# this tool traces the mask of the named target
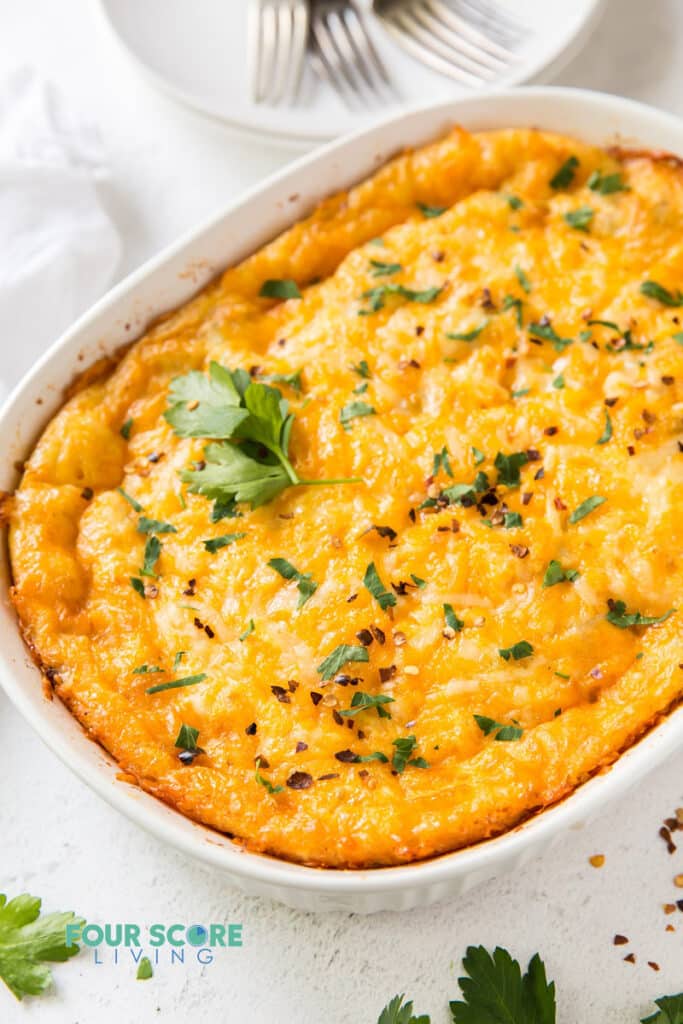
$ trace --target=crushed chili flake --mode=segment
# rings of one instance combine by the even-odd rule
[[[375,639],[380,645],[384,645],[386,638],[384,631],[375,625],[373,624],[370,628]]]
[[[523,506],[528,506],[533,498],[533,492],[524,492],[521,497]]]
[[[188,582],[188,586],[183,592],[183,596],[195,596],[196,578],[191,578]]]
[[[358,595],[357,593],[354,593],[347,598],[347,603],[351,603],[357,599]]]
[[[663,909],[664,913],[668,915],[675,912],[677,908],[675,903],[667,903],[663,905]]]
[[[671,837],[670,829],[664,824],[659,830],[659,836],[663,839],[666,844],[668,853],[672,854],[676,852],[677,848]]]
[[[545,474],[545,469],[542,467],[537,470],[537,471],[534,476],[534,480],[541,480],[544,478]]]
[[[674,384],[675,380],[674,376],[668,375],[663,375],[661,378],[661,382],[666,386],[670,386]]]
[[[683,888],[683,874],[679,874],[674,877],[673,882],[674,880],[674,885],[678,888]]]
[[[246,727],[245,732],[247,735],[255,735],[257,732],[257,723],[253,722]]]
[[[295,679],[290,679],[287,684],[290,692],[293,693],[299,688],[299,684]]]
[[[371,632],[367,629],[361,629],[356,633],[356,637],[362,645],[367,647],[371,645],[373,641],[373,637]]]
[[[207,624],[205,624],[204,629],[204,631],[209,639],[213,639],[215,637],[215,633],[211,627]]]
[[[291,703],[290,698],[287,692],[283,687],[276,685],[271,686],[271,691],[276,698],[279,702],[288,704]]]
[[[308,749],[308,744],[302,741],[298,741],[295,749],[295,753],[299,753],[304,751]]]
[[[379,676],[382,683],[388,682],[396,676],[397,670],[396,665],[392,665],[388,666],[379,668]]]
[[[393,632],[393,639],[396,647],[400,647],[404,646],[407,642],[406,634],[400,631]]]
[[[618,401],[618,397],[609,397],[604,399],[604,404],[610,408],[614,407]]]
[[[563,511],[567,509],[567,506],[560,497],[554,497],[554,507],[558,510]]]
[[[343,763],[357,763],[358,759],[358,755],[349,749],[346,749],[335,753],[335,758],[339,761]]]
[[[659,972],[660,968],[659,964],[653,961],[648,961],[648,966],[654,971]]]
[[[627,962],[631,964],[635,964],[636,962],[636,958],[634,954],[633,953],[629,953],[623,958],[625,962]]]
[[[339,773],[328,773],[322,775],[318,777],[318,781],[325,781],[334,779],[339,778]]]
[[[527,546],[515,544],[509,544],[510,549],[515,556],[521,559],[526,558],[529,554],[530,549]]]
[[[559,432],[559,428],[556,426],[551,426],[544,428],[544,434],[547,436],[555,436]]]
[[[311,691],[310,696],[313,704],[316,706],[319,704],[323,697],[321,693],[315,691]]]
[[[270,763],[265,757],[261,755],[257,755],[254,760],[258,767],[261,768],[266,769],[270,768]]]
[[[303,790],[311,787],[314,781],[312,777],[309,773],[305,772],[295,771],[286,781],[286,785],[290,788],[297,790]]]
[[[92,499],[94,495],[93,489],[89,487],[85,487],[81,492],[81,496],[84,500],[88,501]]]
[[[627,446],[627,451],[629,456],[634,456],[635,454],[635,450],[634,446],[630,445]]]
[[[542,457],[541,453],[538,449],[532,448],[528,448],[526,451],[528,462],[536,462],[541,461]]]
[[[333,719],[337,725],[344,726],[344,720],[340,714],[336,709],[333,709],[332,714]]]
[[[605,861],[605,855],[601,854],[589,856],[589,861],[591,865],[595,868],[600,868],[604,865]]]
[[[621,945],[628,944],[629,940],[627,937],[621,934],[615,934],[613,941],[615,946]]]

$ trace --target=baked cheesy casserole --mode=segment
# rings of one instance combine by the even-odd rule
[[[123,776],[188,815],[258,850],[310,865],[339,868],[393,865],[450,851],[501,832],[561,798],[614,759],[681,698],[683,682],[683,382],[683,175],[676,161],[656,154],[609,152],[529,129],[472,135],[457,129],[436,144],[400,156],[352,191],[334,198],[156,325],[113,365],[81,382],[35,446],[9,510],[14,601],[27,643],[56,694],[120,764]]]

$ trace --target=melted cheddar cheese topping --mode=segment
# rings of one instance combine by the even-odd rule
[[[646,154],[610,153],[558,136],[523,130],[471,135],[457,129],[439,142],[395,159],[348,194],[337,196],[152,328],[110,371],[81,388],[51,421],[29,459],[11,508],[12,595],[27,642],[62,700],[135,782],[194,819],[236,837],[251,849],[326,868],[399,864],[452,850],[501,832],[564,796],[615,758],[679,700],[683,687],[683,225],[683,176],[676,161]],[[289,456],[300,478],[360,478],[360,483],[289,487],[257,508],[239,504],[239,516],[212,521],[213,502],[183,485],[180,472],[203,466],[205,439],[179,437],[164,416],[172,380],[193,370],[207,373],[211,362],[273,380],[294,413]],[[140,530],[141,515],[174,528],[160,533],[149,577],[140,574],[151,533]],[[302,296],[281,301],[259,295],[265,280],[296,281]],[[175,745],[182,725],[190,727],[202,752],[188,755]],[[329,673],[321,663],[344,644],[361,660],[338,658]],[[288,579],[268,563],[283,558],[299,575]],[[190,678],[187,684],[148,693],[155,684]],[[281,379],[300,372],[301,391]],[[205,544],[235,534],[231,544]]]

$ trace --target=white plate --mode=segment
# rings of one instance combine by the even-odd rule
[[[16,460],[24,460],[48,418],[62,405],[64,390],[78,372],[142,333],[149,320],[181,304],[225,266],[240,260],[304,215],[322,198],[360,181],[402,148],[418,146],[443,133],[454,122],[472,130],[531,126],[578,136],[595,144],[623,144],[683,154],[683,122],[665,113],[616,97],[575,90],[535,88],[516,90],[413,110],[304,157],[261,184],[121,282],[58,340],[13,392],[0,412],[0,435],[3,439],[0,488],[11,492],[17,483]],[[629,750],[606,772],[596,775],[566,799],[497,838],[444,856],[406,866],[354,871],[315,869],[246,851],[225,836],[193,822],[155,798],[117,778],[117,765],[91,740],[58,699],[46,700],[39,673],[20,637],[8,596],[9,564],[5,544],[0,549],[0,683],[18,709],[57,755],[114,807],[170,845],[225,873],[226,878],[249,893],[269,896],[296,908],[314,911],[333,909],[365,913],[388,909],[401,910],[455,896],[481,881],[519,866],[564,836],[567,829],[600,814],[608,800],[627,792],[641,777],[683,744],[683,706],[672,713]]]
[[[450,100],[472,95],[472,91],[426,68],[397,46],[374,18],[367,21],[402,99],[399,103],[362,114],[350,112],[327,85],[308,74],[299,107],[271,107],[251,102],[247,69],[247,0],[98,0],[104,20],[140,71],[171,96],[244,132],[309,146],[360,129],[380,117],[399,112],[402,106]],[[549,78],[577,53],[597,21],[605,0],[495,0],[503,8],[529,28],[517,50],[519,58],[512,68],[490,85],[500,88]]]

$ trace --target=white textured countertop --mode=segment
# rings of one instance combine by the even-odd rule
[[[257,1024],[374,1024],[382,1005],[396,992],[409,992],[420,1012],[432,1014],[433,1024],[446,1024],[448,998],[456,998],[460,960],[467,944],[504,945],[523,960],[539,949],[558,988],[559,1024],[637,1024],[656,996],[683,990],[683,913],[666,916],[661,905],[683,894],[671,881],[683,868],[683,849],[670,857],[657,833],[663,819],[683,802],[683,753],[606,811],[602,821],[567,835],[565,843],[521,872],[481,886],[463,899],[423,911],[366,918],[340,913],[312,917],[236,893],[224,880],[168,850],[114,812],[53,757],[0,694],[0,802],[3,830],[0,858],[0,889],[13,895],[26,890],[43,897],[45,910],[73,908],[93,922],[181,923],[243,922],[244,947],[221,952],[211,965],[160,963],[151,982],[136,982],[132,964],[94,963],[90,952],[55,970],[57,986],[50,996],[18,1004],[0,989],[0,1020],[72,1024],[203,1020]],[[37,64],[66,90],[75,104],[100,124],[114,173],[105,200],[124,236],[122,275],[246,187],[286,161],[291,154],[268,145],[238,140],[218,125],[173,105],[136,77],[110,40],[102,36],[86,0],[21,0],[0,10],[0,65]],[[683,4],[678,0],[611,0],[605,19],[585,52],[561,75],[560,82],[627,94],[683,115]],[[605,853],[604,868],[591,868],[588,857]],[[615,932],[629,936],[629,946],[613,946]],[[622,962],[628,951],[636,953],[636,965]]]

